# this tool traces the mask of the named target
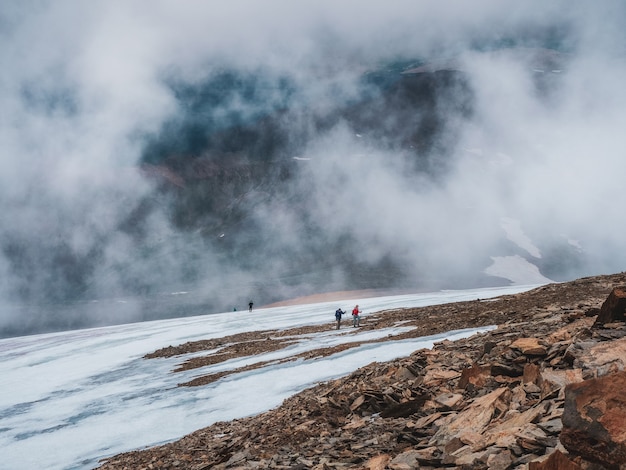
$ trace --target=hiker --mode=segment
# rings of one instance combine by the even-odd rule
[[[342,315],[346,313],[346,312],[341,310],[341,308],[338,308],[335,313],[335,317],[336,319],[337,325],[336,329],[339,330],[342,317]]]
[[[355,327],[360,326],[359,315],[361,312],[359,309],[358,303],[352,311],[353,321],[353,327]]]
[[[251,300],[248,305],[249,305],[249,312],[252,312],[253,308],[253,303]]]

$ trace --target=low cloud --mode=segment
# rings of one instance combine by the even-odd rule
[[[92,311],[78,306],[68,313],[68,302],[116,299],[126,296],[194,290],[193,302],[167,304],[162,316],[199,312],[207,299],[220,306],[245,305],[251,295],[295,296],[309,287],[328,290],[371,281],[377,266],[394,280],[416,288],[469,281],[491,257],[510,254],[501,220],[515,220],[542,253],[566,246],[585,256],[563,276],[623,270],[623,220],[618,216],[623,185],[626,112],[623,6],[618,0],[583,7],[568,3],[479,1],[466,6],[455,2],[292,2],[288,1],[170,2],[109,1],[63,2],[6,2],[0,15],[1,63],[0,172],[0,301],[0,328],[17,333],[51,327],[43,307],[25,311],[22,305],[56,305],[61,317],[66,311],[69,326],[149,319],[146,307]],[[202,119],[264,120],[268,109],[283,116],[280,125],[286,136],[279,159],[292,175],[280,190],[260,185],[236,202],[250,212],[242,225],[207,221],[204,229],[183,230],[172,211],[171,195],[139,169],[155,144],[175,153],[174,141],[194,142],[189,128],[202,130]],[[431,81],[437,102],[389,115],[367,107],[385,87],[374,74],[392,67],[406,67],[434,66],[433,78],[438,67],[452,74],[458,82]],[[182,95],[200,90],[218,74],[233,70],[247,77],[264,99],[254,102],[239,91],[213,109],[193,107]],[[388,103],[401,106],[406,95],[399,94]]]

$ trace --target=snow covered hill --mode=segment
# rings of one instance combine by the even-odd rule
[[[3,450],[0,468],[5,470],[46,468],[52,470],[93,468],[100,458],[124,451],[169,441],[214,422],[256,414],[279,405],[283,399],[315,383],[344,375],[372,361],[383,361],[402,356],[446,338],[460,338],[485,328],[450,332],[432,337],[393,341],[393,337],[407,329],[401,325],[379,330],[334,329],[333,311],[340,305],[346,310],[352,302],[332,302],[261,309],[250,312],[233,312],[6,339],[0,341],[0,446]],[[175,374],[170,373],[182,358],[147,360],[142,356],[160,348],[203,339],[218,338],[245,331],[274,330],[328,323],[328,330],[294,339],[295,343],[286,349],[256,357],[237,358],[224,363]],[[358,299],[365,321],[371,313],[383,310],[488,298],[528,290],[528,286],[510,287]],[[279,359],[310,350],[351,342],[385,338],[391,340],[367,344],[323,358],[280,363]],[[201,387],[177,387],[178,383],[202,374],[235,369],[243,365],[269,361],[265,366]]]

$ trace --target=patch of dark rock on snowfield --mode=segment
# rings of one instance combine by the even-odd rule
[[[528,292],[496,299],[390,311],[369,316],[365,328],[391,327],[401,321],[417,326],[416,336],[446,331],[451,324],[458,328],[498,323],[498,329],[457,341],[442,341],[430,349],[419,350],[405,358],[366,366],[343,378],[322,383],[285,400],[280,407],[254,417],[216,423],[163,446],[121,454],[104,461],[100,469],[178,468],[191,469],[343,469],[396,470],[450,468],[463,469],[593,469],[597,470],[626,468],[626,435],[622,432],[626,416],[626,402],[623,391],[626,386],[626,328],[624,320],[626,272],[543,286]],[[251,333],[241,340],[254,345],[241,350],[246,356],[261,344],[260,338],[298,335],[293,331]],[[184,350],[176,347],[168,353],[164,350],[155,355],[183,354]],[[236,338],[222,339],[224,345],[238,342]],[[200,346],[188,342],[189,351]],[[602,311],[602,322],[595,321]]]

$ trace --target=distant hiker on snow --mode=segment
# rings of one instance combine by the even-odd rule
[[[359,307],[358,304],[357,304],[352,311],[353,321],[353,327],[355,327],[360,326],[359,315],[361,312],[358,307]]]
[[[251,300],[248,305],[249,305],[249,312],[252,312],[253,308],[253,303]]]
[[[342,315],[346,313],[346,312],[341,310],[341,308],[338,308],[335,313],[335,317],[337,322],[337,326],[336,329],[340,329],[340,322],[341,324]]]

